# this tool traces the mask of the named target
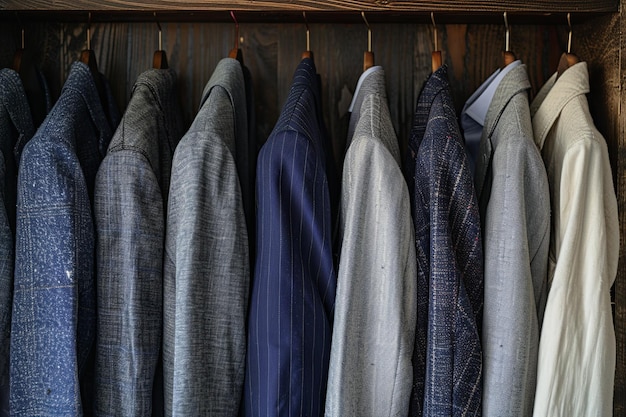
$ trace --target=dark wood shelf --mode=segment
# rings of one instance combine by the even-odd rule
[[[369,22],[405,22],[430,23],[430,12],[436,12],[438,23],[493,23],[502,21],[502,12],[507,11],[511,18],[511,23],[551,23],[563,21],[566,13],[571,12],[575,23],[598,15],[618,12],[618,0],[601,0],[547,1],[537,0],[515,1],[511,0],[498,2],[473,0],[459,1],[410,1],[376,0],[372,1],[338,0],[315,1],[311,0],[278,1],[234,0],[229,2],[168,0],[144,1],[102,0],[97,1],[81,0],[5,0],[0,2],[0,16],[4,21],[15,17],[15,12],[27,19],[38,20],[85,21],[88,11],[92,12],[92,21],[141,21],[154,20],[153,12],[157,12],[161,21],[231,21],[229,10],[236,11],[238,20],[245,22],[303,22],[302,12],[306,10],[309,23],[333,22],[354,23],[361,22],[360,11],[366,11]]]

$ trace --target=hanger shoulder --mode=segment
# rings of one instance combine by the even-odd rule
[[[367,70],[375,65],[374,54],[374,53],[370,51],[366,51],[365,53],[364,51],[363,71]]]
[[[574,54],[565,52],[561,55],[557,69],[557,79],[569,68],[579,62],[579,58]]]
[[[514,53],[510,51],[504,51],[502,55],[503,59],[503,67],[505,67],[513,62],[517,60],[517,59]]]
[[[168,62],[166,52],[163,50],[156,50],[153,56],[153,68],[156,69],[168,69]]]
[[[431,55],[431,59],[432,71],[433,73],[439,69],[442,65],[442,56],[441,51],[433,51]]]

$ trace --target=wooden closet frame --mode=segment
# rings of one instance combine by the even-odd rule
[[[614,287],[614,320],[617,342],[617,361],[614,400],[615,416],[626,416],[626,258],[624,254],[624,239],[626,235],[626,118],[622,111],[626,98],[623,89],[626,78],[626,60],[625,45],[626,21],[619,0],[576,0],[572,1],[510,0],[495,2],[487,0],[437,0],[433,1],[383,0],[297,0],[291,1],[235,0],[220,2],[213,0],[147,0],[135,1],[111,0],[0,0],[0,22],[15,21],[16,11],[24,21],[86,22],[87,11],[92,11],[92,22],[137,22],[154,20],[154,12],[158,13],[160,22],[231,22],[229,11],[234,10],[240,22],[302,22],[302,11],[306,11],[309,23],[321,22],[356,23],[361,21],[360,11],[366,11],[370,23],[430,23],[430,12],[436,12],[438,24],[453,23],[501,23],[503,10],[517,23],[562,24],[564,17],[569,11],[576,26],[577,39],[586,38],[590,40],[577,46],[576,51],[579,56],[584,56],[589,65],[592,88],[589,98],[596,125],[607,139],[617,195],[620,225],[620,253],[618,273]]]

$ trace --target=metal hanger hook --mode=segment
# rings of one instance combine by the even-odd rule
[[[432,11],[431,13],[431,20],[433,25],[434,37],[434,51],[438,51],[439,50],[438,45],[438,32],[434,17],[434,13]]]
[[[569,11],[567,14],[568,30],[568,36],[567,53],[569,54],[571,53],[572,33],[572,28],[570,16],[570,15]]]
[[[21,29],[21,49],[24,49],[25,47],[25,29],[23,24],[20,18],[19,17],[18,12],[15,12],[15,16],[18,23]]]
[[[503,14],[505,26],[505,51],[509,52],[510,48],[510,28],[508,23],[507,14],[506,10]]]
[[[368,46],[367,50],[368,52],[372,52],[372,32],[369,24],[365,16],[365,15],[364,11],[361,11],[361,15],[367,27],[368,31]]]
[[[91,50],[91,21],[92,19],[91,12],[88,12],[87,32],[87,50]]]
[[[310,31],[307,18],[306,17],[306,12],[304,11],[302,12],[306,28],[306,50],[309,51],[310,51]]]
[[[153,12],[154,18],[155,18],[155,22],[158,28],[158,49],[159,51],[163,50],[162,45],[162,28],[159,21],[158,21],[156,12]]]
[[[239,49],[239,41],[240,37],[239,24],[237,20],[233,11],[231,9],[230,14],[232,19],[235,24],[235,32],[236,30],[235,39],[235,49]]]

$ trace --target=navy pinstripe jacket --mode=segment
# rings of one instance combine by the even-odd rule
[[[331,243],[331,208],[327,174],[326,152],[330,152],[320,110],[320,96],[319,83],[313,61],[307,58],[302,60],[295,73],[291,90],[278,122],[259,154],[257,169],[257,257],[252,287],[249,315],[246,380],[244,386],[245,416],[323,416],[327,379],[336,283],[336,272],[333,262]]]

